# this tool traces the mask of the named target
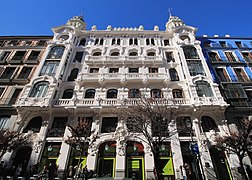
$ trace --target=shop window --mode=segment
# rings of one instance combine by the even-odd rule
[[[66,90],[65,90],[63,94],[62,99],[71,99],[73,96],[73,89],[68,89]]]
[[[211,97],[213,96],[213,92],[211,86],[208,82],[204,81],[197,81],[196,84],[196,90],[199,97],[205,97],[203,96],[207,97]]]
[[[75,62],[76,61],[81,63],[83,57],[83,53],[85,52],[76,52],[73,62]]]
[[[172,68],[173,69],[169,69],[169,73],[170,75],[171,81],[179,81],[179,77],[177,72],[176,69]]]
[[[246,94],[242,86],[243,85],[239,85],[233,84],[235,85],[229,85],[226,87],[225,88],[225,94],[227,99],[239,99],[239,100],[247,98]]]
[[[154,98],[162,98],[162,91],[159,89],[152,89],[151,92],[151,97]]]
[[[65,48],[66,47],[60,46],[55,46],[53,47],[52,47],[47,57],[47,59],[61,59],[63,55]]]
[[[31,119],[26,127],[23,132],[25,133],[29,131],[34,131],[32,132],[37,133],[39,132],[42,125],[42,117],[38,116],[36,117],[35,117]]]
[[[184,54],[186,59],[199,59],[199,58],[196,48],[192,46],[184,46],[183,48]]]
[[[107,98],[110,98],[108,99],[113,98],[117,98],[118,91],[115,89],[109,89],[107,92]]]
[[[103,116],[102,121],[101,133],[106,133],[115,132],[117,126],[118,120],[118,118],[116,117],[104,117]]]
[[[215,122],[211,117],[207,116],[202,116],[201,120],[201,124],[203,132],[209,132],[211,130],[217,130],[218,128]]]
[[[131,98],[140,98],[141,96],[140,90],[138,89],[131,89],[130,88],[128,97]]]
[[[86,90],[85,94],[85,98],[94,99],[95,97],[95,93],[96,93],[95,89],[89,89],[87,90]]]
[[[173,98],[183,98],[183,91],[179,89],[174,89],[172,90]]]
[[[32,89],[31,94],[30,92],[30,97],[34,97],[38,98],[45,97],[46,94],[48,89],[49,83],[45,81],[40,82],[36,83]]]

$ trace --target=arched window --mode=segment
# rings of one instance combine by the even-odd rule
[[[162,98],[162,91],[159,89],[152,89],[151,92],[151,97],[154,98]]]
[[[208,97],[212,97],[213,95],[212,89],[209,83],[205,81],[197,81],[196,84],[196,90],[199,97],[205,97],[203,96]]]
[[[62,99],[71,99],[73,96],[73,89],[68,89],[66,90],[65,90],[63,94]]]
[[[113,52],[109,55],[114,56],[119,56],[119,52],[117,51],[115,52]]]
[[[183,98],[183,91],[179,89],[174,89],[172,90],[173,98]]]
[[[115,89],[109,89],[107,92],[107,98],[117,98],[117,93],[119,92]]]
[[[130,97],[128,98],[140,98],[141,94],[139,89],[130,89],[129,92],[128,96]]]
[[[171,81],[179,81],[179,77],[177,72],[176,69],[172,68],[173,69],[169,69],[169,73],[170,75]]]
[[[85,94],[85,98],[88,98],[93,99],[95,97],[95,93],[96,93],[95,89],[90,89],[86,90]]]
[[[34,131],[32,132],[37,133],[39,132],[42,125],[42,117],[38,116],[36,117],[35,117],[31,119],[26,127],[23,132],[25,133],[29,131]]]
[[[99,51],[95,52],[91,55],[94,56],[101,56],[101,52]]]
[[[85,46],[86,42],[86,39],[84,38],[85,39],[81,39],[81,42],[80,40],[79,46]]]
[[[79,70],[78,68],[76,68],[72,69],[72,70],[69,77],[68,76],[68,81],[74,81],[77,77]]]
[[[48,89],[49,83],[46,81],[41,81],[43,82],[39,82],[35,84],[31,92],[29,97],[38,97],[36,98],[44,97],[46,94]]]
[[[192,46],[184,46],[183,48],[184,54],[186,59],[199,59],[199,58],[196,48]]]
[[[138,56],[138,53],[136,52],[131,52],[130,51],[129,56]]]
[[[147,56],[155,56],[157,54],[154,52],[149,52],[148,51]]]
[[[64,52],[65,48],[64,46],[56,46],[52,47],[47,57],[47,59],[61,59]]]
[[[205,132],[209,132],[211,130],[217,130],[218,128],[215,122],[211,117],[207,116],[202,116],[201,121],[201,125],[204,133]]]

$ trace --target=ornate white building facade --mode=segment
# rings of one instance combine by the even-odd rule
[[[154,167],[153,156],[147,144],[131,137],[124,120],[118,119],[113,111],[124,103],[128,106],[133,105],[140,95],[151,98],[155,101],[165,99],[167,104],[181,108],[180,116],[170,123],[170,130],[177,131],[164,146],[162,160],[163,177],[170,179],[196,178],[201,179],[231,179],[229,160],[224,153],[218,152],[214,147],[213,140],[216,132],[222,134],[226,134],[224,111],[227,106],[219,92],[218,85],[213,82],[202,52],[199,41],[195,39],[196,28],[185,25],[183,21],[177,17],[171,16],[166,24],[166,31],[160,31],[156,25],[153,30],[144,30],[143,26],[136,28],[115,28],[108,26],[106,30],[98,30],[94,25],[91,30],[86,30],[86,25],[82,17],[73,17],[64,25],[52,29],[54,33],[53,39],[49,43],[31,82],[25,86],[16,107],[18,111],[18,118],[15,124],[15,129],[25,133],[31,131],[33,140],[33,147],[25,149],[31,153],[19,161],[29,160],[29,164],[39,164],[40,168],[53,161],[58,164],[59,177],[63,177],[69,167],[76,165],[79,157],[75,152],[65,141],[70,133],[65,124],[85,118],[92,121],[91,132],[91,137],[96,137],[95,144],[82,157],[82,162],[89,170],[93,170],[100,176],[109,176],[120,178],[134,176],[138,179],[150,179],[154,177]],[[123,136],[128,136],[127,140]],[[9,154],[4,157],[8,158]]]

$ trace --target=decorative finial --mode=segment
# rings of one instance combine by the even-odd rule
[[[168,9],[169,13],[169,17],[173,16],[172,15],[171,11],[172,13],[172,8],[170,8]]]
[[[83,19],[84,9],[85,8],[82,8],[81,15],[80,15]]]

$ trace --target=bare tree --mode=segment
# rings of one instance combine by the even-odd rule
[[[241,172],[245,179],[247,180],[249,179],[245,171],[244,165],[243,161],[244,157],[248,156],[248,152],[251,152],[252,144],[252,121],[247,118],[247,117],[242,120],[242,125],[240,129],[239,130],[236,128],[229,128],[229,133],[226,134],[228,135],[222,136],[217,136],[215,140],[218,148],[224,151],[227,151],[236,154],[239,160],[240,168],[241,168]]]
[[[92,119],[86,118],[85,117],[81,118],[79,117],[77,123],[72,125],[73,124],[67,124],[67,126],[71,134],[65,142],[68,144],[78,152],[79,152],[79,158],[77,166],[77,174],[79,173],[81,158],[84,152],[88,150],[88,149],[93,143],[96,139],[94,136],[91,139],[91,129]]]
[[[19,133],[15,131],[5,130],[0,130],[0,160],[6,152],[12,152],[10,151],[15,150],[22,147],[28,146],[30,145],[30,141],[29,136],[28,134]]]
[[[154,162],[156,173],[155,172],[156,179],[161,179],[160,158],[160,151],[165,142],[170,138],[173,132],[169,131],[169,126],[172,120],[176,117],[179,110],[178,106],[172,106],[171,103],[172,101],[164,99],[153,99],[141,97],[132,104],[126,107],[127,102],[121,107],[118,113],[119,117],[125,119],[127,122],[127,127],[131,126],[135,132],[141,133],[137,136],[136,133],[132,133],[131,135],[148,144],[154,157]]]

